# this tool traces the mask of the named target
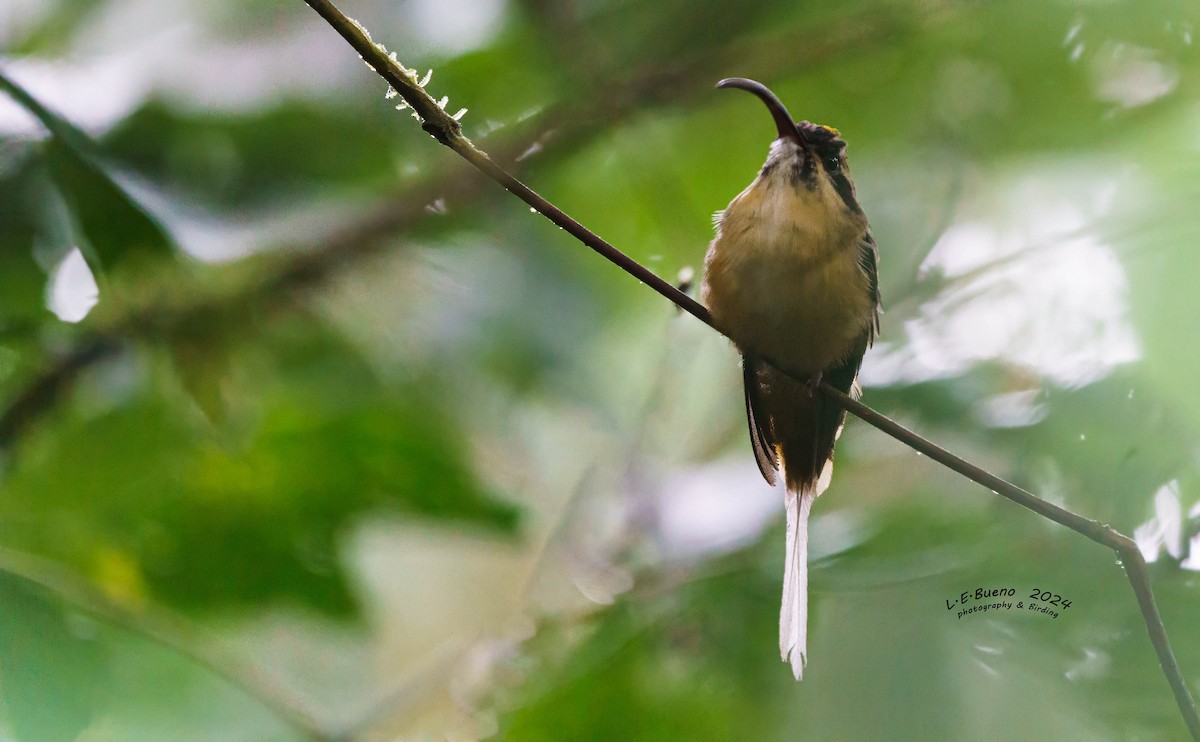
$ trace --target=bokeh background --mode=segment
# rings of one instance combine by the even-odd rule
[[[953,475],[853,419],[842,437],[833,485],[817,504],[812,525],[810,663],[802,684],[778,661],[776,635],[783,548],[781,493],[762,484],[746,441],[737,355],[727,342],[579,245],[429,139],[343,41],[300,1],[5,0],[0,22],[0,740],[585,739],[1175,740],[1187,737],[1115,555]],[[711,89],[722,76],[752,76],[773,87],[795,115],[841,129],[882,256],[883,332],[864,364],[865,401],[960,454],[1058,503],[1139,537],[1176,653],[1193,689],[1200,685],[1199,495],[1200,57],[1195,3],[902,0],[833,2],[554,0],[344,0],[344,7],[464,115],[465,133],[556,204],[667,279],[701,264],[715,212],[755,176],[774,129],[753,97]],[[1071,602],[1054,616],[1013,610],[960,617],[946,603],[975,588],[1049,591]]]

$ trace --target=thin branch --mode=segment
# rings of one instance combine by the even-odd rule
[[[160,300],[148,306],[126,308],[122,315],[97,318],[95,328],[77,337],[68,351],[49,359],[20,392],[7,399],[0,413],[0,452],[10,448],[32,423],[52,409],[85,369],[118,351],[125,340],[149,334],[164,335],[233,307],[268,301],[276,304],[358,260],[369,257],[392,243],[387,239],[425,216],[425,206],[436,201],[465,202],[476,196],[482,184],[465,169],[441,170],[406,190],[402,197],[384,199],[381,205],[336,234],[307,245],[289,245],[288,257],[257,273],[257,281],[218,296],[195,296],[185,291],[189,304]],[[732,43],[718,55],[702,54],[695,63],[656,69],[653,75],[601,77],[604,85],[567,105],[553,105],[519,126],[509,127],[511,134],[495,148],[499,161],[513,162],[534,143],[548,153],[547,141],[580,143],[610,127],[623,117],[652,105],[677,104],[700,79],[736,60],[749,66],[769,70],[782,57],[794,64],[821,58],[896,32],[899,27],[912,24],[912,18],[894,19],[874,14],[851,17],[848,22],[824,29],[818,40],[800,36],[780,36],[754,44]],[[31,94],[0,76],[0,88],[39,116],[54,135],[68,138],[75,149],[89,157],[99,148],[74,125],[42,106]],[[540,136],[528,136],[533,127],[543,132]],[[281,253],[284,246],[278,246],[267,254]],[[536,159],[545,164],[545,154]]]
[[[1155,601],[1145,560],[1140,550],[1132,539],[1109,526],[1053,504],[953,454],[858,401],[843,394],[826,383],[822,383],[821,389],[844,409],[897,440],[957,473],[1030,510],[1116,551],[1137,599],[1148,632],[1164,674],[1170,685],[1179,709],[1194,739],[1200,740],[1200,716],[1172,650]]]
[[[323,728],[292,693],[281,687],[259,668],[235,655],[182,618],[159,609],[133,609],[115,602],[88,581],[46,560],[0,547],[0,571],[22,578],[59,597],[72,607],[113,625],[137,632],[174,651],[256,699],[289,726],[308,739],[332,742],[346,738]]]
[[[86,369],[119,353],[129,339],[140,337],[160,338],[221,311],[260,302],[281,303],[352,262],[374,254],[392,243],[387,239],[425,215],[425,206],[440,198],[452,202],[466,202],[478,194],[480,180],[450,169],[437,172],[397,199],[393,198],[330,237],[298,249],[261,272],[254,281],[218,295],[189,296],[184,304],[174,299],[127,307],[122,314],[99,320],[95,328],[76,337],[69,349],[50,359],[0,411],[0,452],[11,446],[30,425],[53,408]],[[792,65],[810,62],[912,25],[912,18],[894,18],[872,14],[853,17],[824,29],[819,38],[780,36],[750,44],[733,42],[719,55],[698,55],[696,62],[657,68],[653,75],[599,77],[604,86],[566,106],[550,107],[521,127],[509,127],[513,134],[498,148],[500,161],[512,161],[527,148],[529,126],[535,125],[554,136],[555,142],[585,140],[636,109],[677,102],[701,79],[732,61],[768,71],[784,56]],[[169,612],[134,611],[113,602],[84,580],[37,558],[0,550],[0,569],[19,574],[117,626],[140,633],[171,648],[256,697],[307,736],[319,739],[349,739],[371,723],[366,718],[345,729],[322,729],[286,691]],[[86,135],[40,105],[33,97],[19,89],[15,97],[42,118],[51,131],[88,157],[99,151]],[[0,87],[12,96],[12,85]],[[641,268],[630,260],[630,269]],[[378,708],[394,708],[389,702]]]
[[[363,60],[394,88],[420,118],[424,130],[572,236],[721,334],[728,336],[715,322],[705,307],[599,237],[502,168],[463,135],[459,121],[447,114],[416,80],[415,73],[395,60],[382,45],[376,44],[361,25],[347,18],[328,0],[305,0],[359,53]],[[1118,552],[1133,589],[1162,669],[1193,739],[1200,741],[1200,715],[1171,649],[1153,595],[1144,559],[1133,540],[1109,527],[1048,502],[960,458],[823,382],[819,389],[842,408],[894,438],[956,472],[1033,511]]]
[[[514,194],[552,222],[619,267],[648,285],[663,296],[719,331],[708,312],[702,305],[593,233],[498,165],[463,134],[459,121],[447,114],[416,80],[415,71],[406,68],[390,56],[385,47],[376,43],[361,25],[343,15],[332,3],[325,0],[304,0],[333,26],[359,54],[409,105],[420,118],[422,128],[437,140],[453,150],[486,175]]]
[[[116,351],[116,344],[100,336],[90,337],[42,371],[0,414],[0,451],[4,450],[13,439],[34,419],[38,417],[53,405],[65,388],[69,387],[83,370]]]
[[[259,280],[218,296],[195,296],[189,291],[184,306],[174,299],[126,309],[119,315],[97,319],[94,329],[74,339],[71,349],[50,360],[0,410],[0,453],[9,449],[34,422],[53,408],[85,369],[120,350],[126,340],[141,337],[171,335],[181,327],[208,324],[206,319],[229,308],[267,302],[276,305],[352,263],[372,255],[392,244],[388,239],[425,216],[425,206],[436,201],[465,202],[476,196],[481,182],[463,170],[445,169],[429,176],[330,237],[305,245],[276,246],[268,255],[290,248],[288,257],[258,272]],[[752,41],[732,40],[716,52],[700,53],[673,66],[656,65],[651,74],[639,69],[636,74],[597,73],[595,86],[566,105],[554,105],[518,125],[494,150],[500,162],[519,162],[532,143],[544,153],[536,161],[545,165],[549,142],[581,144],[627,116],[656,105],[677,104],[688,99],[696,80],[710,77],[732,64],[770,72],[785,58],[790,66],[808,64],[917,26],[930,27],[947,21],[944,11],[918,16],[872,12],[852,15],[822,27],[818,36],[806,32],[757,38]],[[57,136],[67,136],[83,155],[90,156],[99,150],[82,131],[40,104],[21,88],[14,97],[35,112]],[[106,352],[96,353],[88,350],[103,345]],[[542,134],[529,136],[535,126]],[[561,153],[570,148],[554,147]]]

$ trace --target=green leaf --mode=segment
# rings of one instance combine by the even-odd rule
[[[85,134],[64,118],[49,110],[27,91],[0,72],[0,88],[37,118],[50,131],[51,137],[39,154],[69,208],[73,220],[88,244],[81,246],[95,273],[129,262],[145,262],[171,253],[172,241],[163,227],[143,204],[139,203],[118,181],[96,144]]]
[[[180,382],[208,419],[218,425],[226,420],[228,406],[224,389],[228,382],[232,353],[231,344],[237,342],[236,332],[230,324],[204,317],[177,327],[165,342]]]
[[[108,662],[96,642],[82,637],[77,629],[72,628],[62,607],[28,580],[0,571],[0,683],[0,695],[15,737],[20,742],[71,742],[90,724],[97,695],[108,685]]]
[[[170,255],[172,242],[162,225],[103,169],[57,139],[50,142],[46,148],[45,157],[51,173],[81,231],[105,270],[129,264],[139,269],[156,259]]]
[[[11,172],[0,176],[0,337],[10,334],[21,334],[32,324],[46,317],[45,295],[47,274],[34,260],[34,251],[45,232],[46,207],[51,186],[43,170],[28,157]],[[54,245],[65,251],[68,245]]]
[[[380,189],[391,187],[397,176],[396,161],[388,153],[396,146],[381,118],[394,113],[389,106],[373,111],[322,108],[299,102],[286,102],[262,112],[241,116],[182,113],[159,101],[151,101],[119,124],[103,140],[107,152],[157,181],[193,195],[214,208],[240,210],[277,205],[281,199],[291,199],[340,187],[370,185]],[[395,113],[402,124],[407,118]]]
[[[517,510],[485,490],[465,461],[464,435],[425,382],[393,386],[382,383],[356,352],[312,319],[294,318],[260,328],[254,344],[230,344],[227,371],[220,373],[232,399],[227,420],[220,430],[197,418],[172,381],[174,363],[142,370],[160,383],[147,385],[105,412],[63,423],[27,440],[15,454],[0,500],[0,514],[11,523],[5,542],[71,564],[85,574],[96,574],[99,554],[120,554],[122,590],[144,592],[193,611],[213,611],[225,606],[295,602],[338,616],[356,612],[341,552],[343,538],[364,518],[420,518],[512,534],[517,524]]]

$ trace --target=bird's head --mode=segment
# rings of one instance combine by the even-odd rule
[[[795,122],[777,96],[763,84],[746,78],[726,78],[717,84],[716,88],[736,88],[752,93],[763,101],[774,119],[777,134],[761,172],[763,178],[783,178],[795,188],[803,188],[813,192],[824,190],[822,187],[826,182],[852,212],[861,213],[846,156],[846,144],[837,129],[805,121]]]

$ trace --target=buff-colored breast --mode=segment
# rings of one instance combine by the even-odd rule
[[[872,319],[874,310],[867,275],[860,266],[860,245],[867,229],[864,216],[847,209],[829,184],[822,180],[814,190],[791,183],[781,166],[772,176],[761,176],[736,198],[719,218],[717,232],[706,257],[702,298],[721,328],[730,334],[741,350],[771,359],[791,370],[809,373],[823,370],[847,357]]]

